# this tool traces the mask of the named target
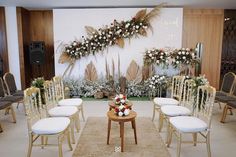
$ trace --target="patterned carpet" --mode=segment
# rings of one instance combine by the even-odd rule
[[[111,134],[110,139],[110,144],[108,145],[106,144],[107,134],[107,122],[108,124],[107,118],[95,117],[90,117],[87,121],[85,127],[82,132],[81,136],[73,154],[73,157],[171,157],[159,134],[155,126],[150,118],[136,118],[137,131],[138,145],[135,144],[133,131],[131,127],[131,123],[127,122],[125,124],[124,153],[119,152],[115,152],[115,148],[120,148],[119,126],[117,122],[112,122]]]

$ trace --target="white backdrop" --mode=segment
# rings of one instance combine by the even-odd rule
[[[117,46],[109,47],[107,51],[105,50],[103,54],[99,53],[94,56],[93,55],[77,60],[76,64],[73,70],[71,75],[75,77],[79,77],[84,75],[84,71],[87,64],[91,61],[95,64],[98,74],[102,74],[105,75],[105,59],[106,57],[111,69],[112,63],[113,58],[115,62],[116,74],[117,72],[117,66],[118,54],[120,55],[121,71],[124,75],[128,66],[132,60],[135,60],[140,66],[143,65],[143,54],[146,49],[170,47],[175,48],[181,48],[182,42],[182,28],[183,8],[162,8],[161,11],[160,16],[155,19],[151,22],[153,29],[154,34],[149,30],[147,37],[133,38],[129,41],[125,39],[125,44],[124,48],[120,48]],[[108,25],[115,19],[119,21],[123,20],[127,20],[133,17],[140,8],[113,8],[111,9],[54,9],[53,14],[55,58],[55,75],[61,75],[65,70],[68,64],[59,64],[58,59],[60,55],[59,48],[58,48],[61,42],[65,43],[69,43],[75,39],[81,39],[81,36],[86,36],[84,26],[91,26],[97,29],[103,26]]]

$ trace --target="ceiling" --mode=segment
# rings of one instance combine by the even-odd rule
[[[236,0],[0,0],[0,6],[19,6],[24,7],[28,9],[41,9],[62,8],[78,8],[111,7],[149,7],[154,6],[163,2],[166,2],[168,7],[181,7],[202,8],[213,8],[232,9],[236,9]]]

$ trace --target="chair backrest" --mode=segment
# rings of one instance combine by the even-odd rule
[[[3,81],[1,77],[0,80],[0,97],[4,97],[5,96],[4,87]]]
[[[43,110],[41,100],[41,96],[40,89],[35,87],[31,87],[24,90],[24,103],[26,112],[28,127],[29,131],[31,131],[31,128],[34,123],[40,119],[46,117],[45,112]]]
[[[65,95],[64,97],[64,87],[62,77],[58,76],[54,76],[56,77],[53,77],[53,81],[54,89],[55,93],[54,91],[55,95],[56,101],[58,101],[62,99],[64,99]]]
[[[171,96],[172,98],[176,98],[177,100],[181,101],[182,93],[183,88],[184,76],[176,75],[178,76],[173,76],[172,81],[172,87]]]
[[[203,85],[205,86],[199,86],[198,88],[196,104],[197,105],[194,111],[194,115],[203,120],[208,124],[208,127],[210,127],[211,123],[212,114],[213,106],[214,104],[216,91],[214,87],[207,85]]]
[[[6,85],[8,94],[11,95],[17,91],[17,89],[15,81],[13,74],[9,73],[5,73],[3,77],[4,80]]]
[[[46,110],[48,111],[50,109],[56,106],[56,101],[54,91],[53,81],[46,80],[48,81],[45,81],[43,85],[44,87],[44,94]]]
[[[183,95],[181,103],[181,106],[184,106],[188,108],[192,111],[193,111],[193,101],[194,103],[193,91],[194,83],[192,79],[189,79],[184,81],[183,90]]]
[[[223,80],[221,86],[221,91],[229,94],[231,91],[233,87],[233,83],[234,83],[236,77],[234,73],[233,72],[229,72],[225,74],[223,78]]]

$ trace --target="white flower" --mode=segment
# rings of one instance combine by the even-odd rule
[[[182,51],[182,54],[185,54],[185,51]]]
[[[123,114],[124,113],[120,112],[119,111],[118,116],[122,117],[120,116],[123,116]]]
[[[121,111],[124,107],[124,105],[120,105],[119,108]]]
[[[160,59],[164,58],[162,57],[164,56],[160,56]]]
[[[78,44],[75,42],[73,42],[73,46],[76,46]]]
[[[122,105],[123,104],[126,102],[123,98],[121,101]]]
[[[67,48],[67,52],[70,52],[69,48],[68,50]]]
[[[189,53],[190,52],[186,52],[187,56]]]
[[[179,64],[179,61],[176,61],[176,64]]]
[[[119,94],[119,98],[122,99],[123,98],[123,94]]]
[[[136,29],[139,29],[139,25],[136,25]]]
[[[181,53],[179,50],[178,54],[180,55]]]
[[[159,60],[156,60],[156,63],[159,63]]]
[[[125,109],[124,114],[125,116],[129,115],[130,111],[129,109]]]
[[[184,56],[181,58],[186,59],[186,57]]]
[[[186,51],[190,51],[190,49],[188,48],[186,48]]]

